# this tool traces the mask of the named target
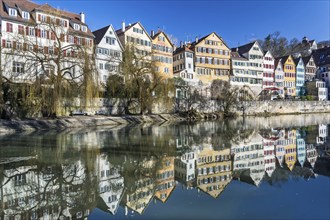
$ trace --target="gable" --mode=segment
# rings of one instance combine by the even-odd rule
[[[158,33],[152,37],[153,39],[153,43],[158,43],[159,41],[159,43],[167,45],[173,48],[173,44],[172,43],[168,37],[164,32],[160,32]],[[164,41],[160,40],[159,37],[163,37]]]
[[[152,39],[149,35],[147,31],[145,29],[140,22],[138,22],[134,24],[129,28],[132,32],[135,32],[136,29],[133,28],[137,28],[143,30],[143,33],[142,34],[148,37],[151,42],[152,40]],[[128,31],[127,29],[126,31]]]
[[[222,47],[221,46],[229,50],[230,50],[230,48],[226,43],[216,32],[213,32],[209,34],[198,40],[198,42],[196,42],[196,41],[191,44],[196,46],[198,45],[205,44],[206,39],[207,40],[211,40],[220,42],[220,45],[215,45],[213,46],[218,46]]]

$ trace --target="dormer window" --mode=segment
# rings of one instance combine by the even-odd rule
[[[74,30],[80,30],[80,25],[76,24],[73,25]]]
[[[106,43],[111,45],[115,45],[116,39],[111,37],[106,37]]]
[[[87,32],[87,27],[85,26],[81,26],[81,30],[84,32]]]
[[[9,15],[12,16],[17,16],[17,10],[13,8],[9,8]]]
[[[22,13],[22,18],[25,19],[29,19],[30,18],[30,14],[28,12],[24,11]]]

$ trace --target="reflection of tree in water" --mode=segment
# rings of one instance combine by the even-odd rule
[[[12,217],[17,215],[26,216],[22,218],[39,218],[48,216],[52,219],[67,217],[74,217],[74,218],[88,214],[88,210],[92,207],[95,199],[95,191],[92,176],[88,175],[90,167],[86,166],[86,161],[82,161],[89,156],[78,154],[77,158],[65,158],[56,156],[49,160],[28,160],[17,163],[13,163],[5,164],[5,167],[2,166],[1,181],[1,190],[5,189],[12,189],[11,194],[6,196],[7,200],[12,198],[13,202],[6,202],[1,198],[2,202],[6,208],[6,213],[2,212],[2,217],[7,216]],[[42,149],[38,152],[42,154]]]

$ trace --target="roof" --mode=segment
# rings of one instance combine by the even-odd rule
[[[275,58],[275,64],[274,62],[275,68],[276,69],[277,68],[279,63],[282,65],[281,59],[283,58]]]
[[[318,49],[313,51],[312,54],[314,60],[316,65],[318,66],[329,65],[330,63],[330,47],[323,47],[325,48]]]
[[[254,45],[256,41],[250,43],[234,48],[232,48],[232,51],[238,52],[240,54],[244,54],[250,51],[253,46]]]
[[[297,58],[296,59],[295,57],[294,62],[297,66],[300,60],[301,59],[303,58],[299,57]]]
[[[115,31],[118,36],[123,34],[135,25],[138,24],[140,25],[145,33],[150,39],[151,41],[152,39],[149,35],[148,33],[140,22],[136,22],[132,24],[130,24],[127,26],[125,26],[125,30],[123,32],[122,28],[119,29]]]
[[[162,31],[159,31],[161,32],[157,32],[154,36],[151,37],[153,40],[157,38],[155,37],[157,37],[161,34],[163,33],[163,34],[171,45],[173,48],[174,45],[173,44],[166,34]]]
[[[212,34],[215,34],[224,44],[227,48],[230,48],[222,38],[223,37],[221,37],[215,32],[213,32],[203,37],[197,41],[192,42],[191,45],[193,47],[197,45],[203,40],[205,39]]]
[[[0,0],[1,1],[0,8],[0,13],[1,19],[5,19],[22,22],[24,23],[31,22],[36,22],[35,18],[36,17],[32,15],[37,11],[46,12],[44,13],[51,14],[58,14],[59,17],[67,18],[68,19],[72,22],[74,23],[87,25],[80,20],[80,15],[62,10],[57,9],[53,7],[48,4],[44,4],[40,5],[33,2],[29,0]],[[86,35],[90,37],[94,37],[94,36],[88,27],[87,34],[86,32],[78,31],[74,30],[70,25],[69,32],[72,32],[77,33],[84,35]],[[18,16],[14,17],[13,16],[9,16],[6,6],[11,8],[20,9],[19,11],[18,9]],[[22,18],[20,12],[20,10],[26,11],[30,13],[30,19],[28,20]]]
[[[189,46],[183,45],[182,47],[178,47],[174,52],[174,55],[179,53],[184,52],[182,51],[194,53],[194,51],[192,51],[192,50],[187,47]]]
[[[284,56],[276,58],[277,59],[279,59],[281,61],[282,65],[284,64],[291,55],[287,55],[285,56]]]
[[[111,25],[107,25],[109,26],[106,26],[102,28],[95,31],[93,31],[93,33],[95,37],[95,44],[99,44],[102,39]]]
[[[302,57],[305,67],[306,65],[307,67],[307,65],[312,57],[312,55],[308,55],[310,56]]]
[[[231,58],[237,60],[242,60],[247,61],[249,60],[243,57],[237,52],[231,52]]]
[[[93,32],[93,33],[95,37],[94,41],[96,46],[97,45],[101,42],[101,41],[109,29],[110,28],[114,30],[113,26],[111,24],[109,25],[104,27]],[[123,47],[116,33],[116,32],[113,33],[116,35],[117,41],[122,50],[123,50]]]

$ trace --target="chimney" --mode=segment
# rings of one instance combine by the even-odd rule
[[[196,44],[198,41],[198,37],[195,38]]]
[[[82,11],[80,14],[80,19],[82,23],[85,23],[85,15]]]
[[[180,47],[183,47],[183,43],[184,42],[180,41]]]
[[[151,37],[153,37],[155,35],[154,30],[151,30]]]
[[[124,33],[125,29],[125,22],[122,22],[122,30]]]

